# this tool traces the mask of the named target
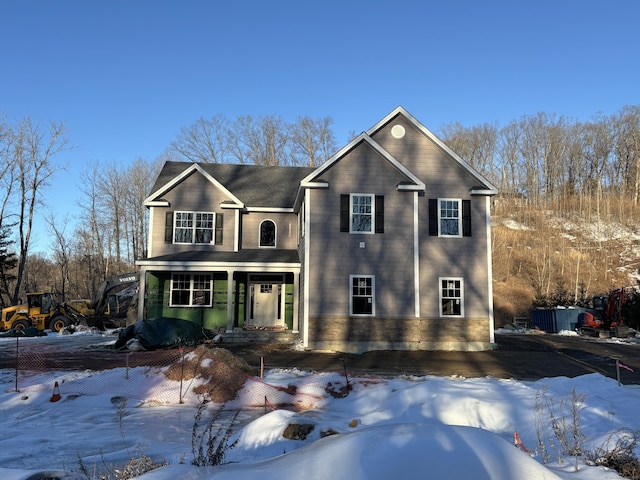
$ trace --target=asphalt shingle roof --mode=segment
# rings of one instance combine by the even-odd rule
[[[194,250],[155,257],[147,259],[149,261],[186,263],[195,262],[230,263],[234,262],[241,263],[279,263],[296,264],[300,263],[300,259],[297,250],[265,249],[244,249],[237,252],[226,251]]]
[[[197,163],[200,167],[219,182],[248,207],[292,208],[300,181],[316,169],[312,167],[298,167],[203,163]],[[153,194],[192,165],[192,162],[181,162],[167,161],[161,171],[151,192]]]

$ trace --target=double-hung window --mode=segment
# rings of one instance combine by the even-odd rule
[[[215,214],[211,212],[194,212],[176,211],[174,217],[174,243],[199,244],[205,244],[213,243],[214,239],[215,219]]]
[[[467,237],[471,236],[471,201],[453,198],[429,199],[429,236],[454,237]]]
[[[177,273],[172,275],[170,294],[170,306],[199,307],[209,307],[212,305],[213,281],[211,274],[195,274]]]
[[[374,196],[367,194],[351,194],[351,232],[364,233],[373,233],[374,217],[374,201],[373,203]]]
[[[350,278],[351,287],[350,302],[350,315],[359,316],[371,316],[375,315],[375,277],[370,275],[351,275]]]
[[[384,233],[384,196],[372,194],[341,194],[340,203],[340,231],[355,234],[373,234]]]
[[[440,316],[447,317],[445,316],[464,317],[463,278],[439,278],[440,285],[439,292]]]
[[[457,237],[461,236],[460,219],[461,215],[460,200],[456,199],[439,199],[439,232],[440,236],[452,236]]]

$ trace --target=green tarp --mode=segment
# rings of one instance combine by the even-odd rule
[[[197,346],[205,341],[214,337],[213,332],[204,328],[193,322],[175,318],[158,317],[137,322],[121,331],[115,346],[118,349],[125,347],[130,340],[135,339],[146,350],[151,350],[171,348],[182,346]]]

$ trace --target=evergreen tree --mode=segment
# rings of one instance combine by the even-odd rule
[[[18,258],[15,252],[11,251],[11,246],[14,242],[10,240],[9,226],[0,226],[0,307],[4,308],[11,305],[11,295],[10,291],[11,285],[16,279],[15,272],[18,262]]]

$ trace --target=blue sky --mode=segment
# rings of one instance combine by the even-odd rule
[[[340,146],[347,142],[350,133],[366,130],[400,104],[437,134],[441,125],[458,121],[466,127],[492,121],[500,124],[541,111],[586,120],[599,113],[613,114],[626,104],[640,105],[640,38],[637,33],[640,3],[635,0],[558,0],[324,1],[86,0],[1,0],[0,7],[0,110],[14,122],[29,115],[35,122],[64,121],[73,150],[57,158],[68,170],[59,174],[47,197],[57,201],[48,210],[58,218],[75,214],[80,197],[80,173],[86,161],[127,164],[137,158],[156,159],[182,128],[200,118],[221,114],[230,119],[243,115],[279,115],[292,122],[297,116],[332,117]],[[49,248],[44,230],[39,227],[35,250]]]

